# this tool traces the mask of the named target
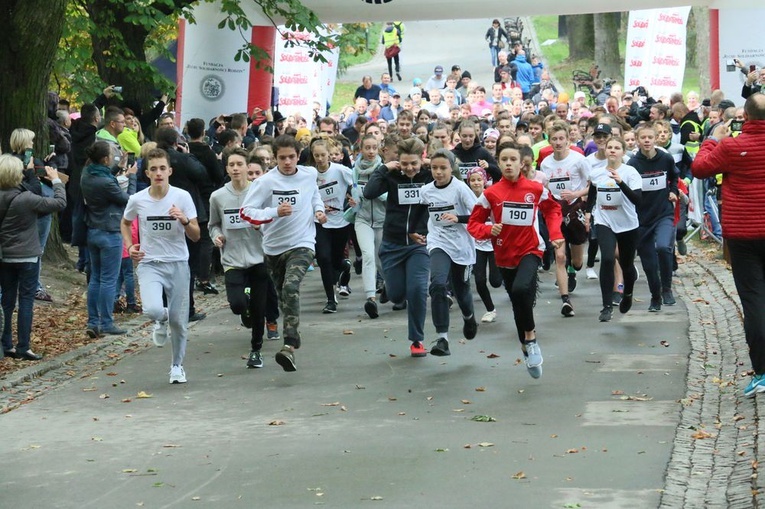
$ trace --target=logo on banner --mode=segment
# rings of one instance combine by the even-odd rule
[[[222,79],[214,75],[207,75],[202,80],[200,84],[200,92],[202,96],[209,101],[217,101],[225,94],[225,85]]]

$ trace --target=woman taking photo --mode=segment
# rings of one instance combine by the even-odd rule
[[[11,155],[0,155],[0,248],[2,252],[2,262],[0,266],[0,288],[2,292],[2,309],[5,317],[2,336],[4,356],[27,360],[40,360],[42,356],[32,351],[30,343],[34,296],[37,289],[39,270],[38,259],[42,252],[38,232],[38,215],[62,211],[66,205],[65,188],[55,169],[47,166],[37,170],[51,181],[54,193],[53,197],[48,198],[37,195],[22,186],[24,167],[22,161]],[[18,343],[14,346],[12,338],[12,317],[17,299],[19,304],[17,323]],[[26,169],[34,171],[34,160],[30,159]]]
[[[87,238],[91,267],[87,296],[88,318],[86,333],[92,340],[104,335],[120,335],[128,332],[114,325],[113,314],[117,278],[120,270],[122,256],[122,239],[120,231],[120,223],[130,195],[135,193],[137,167],[134,163],[127,171],[128,185],[127,193],[121,189],[117,179],[112,172],[113,158],[109,143],[99,140],[85,151],[90,163],[82,172],[81,183],[82,196],[86,204],[86,223],[88,227]]]

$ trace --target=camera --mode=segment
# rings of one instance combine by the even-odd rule
[[[123,91],[123,87],[121,86],[112,86],[112,88],[113,92],[118,93],[122,93]]]
[[[131,152],[128,152],[128,158],[127,163],[128,167],[132,167],[135,163],[135,153]]]
[[[25,170],[28,165],[30,161],[33,157],[33,150],[31,149],[27,149],[24,151],[23,158],[23,163]]]
[[[733,120],[732,122],[731,120],[730,128],[731,132],[740,132],[742,129],[744,122],[744,121]]]

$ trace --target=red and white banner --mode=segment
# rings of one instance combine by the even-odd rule
[[[286,116],[298,114],[307,120],[310,126],[313,119],[314,102],[319,104],[319,111],[324,112],[332,99],[337,73],[337,67],[339,56],[339,49],[335,48],[329,53],[324,55],[328,62],[315,62],[309,54],[308,48],[299,46],[289,46],[289,40],[305,40],[311,38],[310,34],[291,31],[282,26],[278,30],[275,48],[274,71],[274,86],[279,89],[279,111]]]
[[[686,30],[690,6],[673,8],[630,11],[625,59],[625,90],[633,90],[639,86],[643,86],[651,96],[657,99],[682,90],[686,59]]]

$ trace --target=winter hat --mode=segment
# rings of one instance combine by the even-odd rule
[[[500,136],[500,132],[497,129],[491,128],[485,131],[483,135],[483,140],[485,140],[491,138],[498,140]]]
[[[472,174],[479,174],[482,176],[485,186],[489,181],[488,176],[486,172],[483,168],[476,166],[477,167],[470,168],[467,172],[466,177],[466,179],[468,182]]]

